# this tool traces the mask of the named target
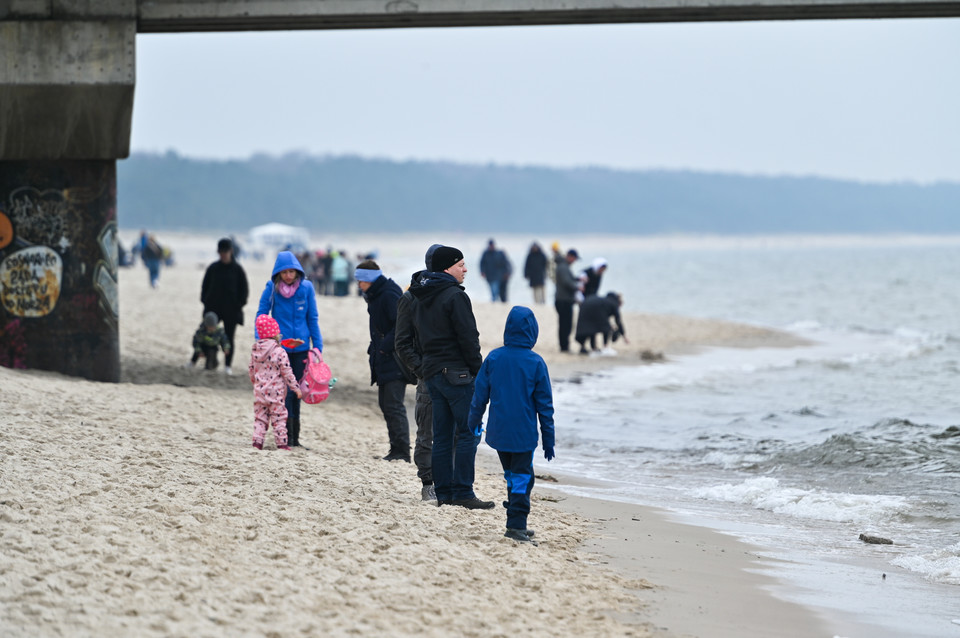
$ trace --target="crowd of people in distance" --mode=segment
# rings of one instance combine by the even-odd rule
[[[355,261],[351,261],[346,250],[342,249],[334,249],[329,246],[324,250],[310,251],[302,251],[296,255],[304,270],[306,276],[312,280],[317,295],[331,296],[346,296],[351,293],[353,276],[355,264],[367,259],[376,259],[376,253],[358,254]]]

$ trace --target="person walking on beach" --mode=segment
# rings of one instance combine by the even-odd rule
[[[164,257],[164,253],[163,249],[157,240],[154,234],[148,234],[143,230],[138,247],[139,247],[140,256],[148,270],[149,281],[152,288],[157,288],[159,285],[159,276],[161,263]]]
[[[437,497],[433,481],[432,464],[433,430],[432,420],[433,416],[432,404],[428,388],[422,374],[422,352],[416,330],[414,319],[414,309],[418,302],[409,289],[404,291],[398,303],[394,345],[395,352],[401,364],[416,375],[417,379],[414,416],[417,428],[413,457],[421,483],[421,497],[423,501],[435,501]],[[421,285],[422,279],[427,276],[430,270],[432,257],[439,244],[432,244],[425,253],[425,269],[412,274],[410,288]]]
[[[538,243],[534,242],[531,246],[525,261],[524,276],[528,281],[533,293],[535,303],[540,304],[545,304],[545,299],[544,288],[546,279],[547,263],[547,258],[543,251]]]
[[[487,247],[480,259],[480,269],[481,275],[487,282],[490,287],[492,302],[507,301],[507,293],[508,281],[512,273],[512,267],[504,251],[496,247],[494,239],[490,239]]]
[[[414,312],[416,331],[422,351],[421,376],[426,380],[433,406],[433,436],[432,469],[438,505],[454,505],[472,509],[491,509],[494,502],[480,500],[473,490],[476,450],[481,437],[468,426],[469,405],[473,395],[475,377],[482,363],[478,331],[470,300],[462,285],[467,272],[462,252],[454,247],[440,246],[435,250],[431,260],[431,272],[410,288],[412,295],[418,300]]]
[[[630,343],[625,333],[620,313],[620,308],[622,304],[622,297],[613,291],[602,297],[593,295],[586,298],[580,306],[575,337],[580,346],[580,354],[589,354],[585,344],[589,339],[591,352],[600,352],[596,345],[595,337],[598,333],[603,335],[603,343],[605,351],[611,339],[615,342],[619,337],[623,338],[625,343]],[[614,321],[615,327],[610,324],[611,317]]]
[[[201,289],[201,299],[204,309],[204,313],[213,312],[222,320],[225,333],[231,344],[235,344],[235,334],[238,325],[243,325],[243,307],[247,302],[249,291],[247,278],[244,269],[235,259],[233,241],[228,238],[221,238],[217,247],[219,259],[208,266],[204,276]],[[232,361],[234,353],[232,349],[225,357],[225,365],[224,372],[228,375],[232,374]]]
[[[532,350],[538,338],[539,328],[534,314],[528,307],[514,306],[508,314],[504,331],[504,345],[490,352],[480,368],[470,409],[468,426],[475,432],[482,431],[482,418],[489,402],[490,407],[487,422],[486,443],[498,452],[507,487],[506,537],[522,542],[533,542],[534,531],[526,527],[530,507],[530,495],[535,482],[533,455],[540,438],[547,462],[554,458],[555,438],[551,382],[546,364],[542,357]]]
[[[404,398],[407,383],[394,355],[397,305],[402,293],[400,287],[391,279],[384,276],[378,264],[372,260],[363,260],[353,272],[367,305],[369,320],[370,343],[367,350],[371,377],[371,385],[377,384],[379,406],[386,422],[390,446],[389,452],[383,459],[389,461],[400,460],[410,463],[410,446],[409,427]]]
[[[305,279],[303,267],[290,251],[282,251],[277,255],[271,278],[267,283],[259,301],[257,315],[269,314],[277,321],[281,332],[287,339],[295,340],[289,345],[284,345],[293,373],[298,381],[302,379],[309,350],[314,347],[322,352],[323,344],[318,322],[318,313],[315,293],[311,282]],[[290,447],[301,447],[299,438],[301,426],[300,412],[301,404],[299,394],[291,391],[286,394],[287,428]]]
[[[215,312],[206,312],[202,322],[194,334],[192,342],[194,352],[190,362],[185,366],[191,368],[195,366],[200,357],[205,357],[205,370],[214,370],[218,367],[217,350],[222,348],[226,358],[232,356],[232,344],[225,331],[219,324],[219,319]]]
[[[277,321],[268,315],[259,315],[255,322],[258,338],[253,345],[248,369],[249,377],[254,389],[254,420],[253,447],[262,450],[266,432],[272,424],[277,450],[290,450],[287,428],[287,410],[284,403],[288,388],[299,399],[301,395],[300,389],[292,370],[287,354],[279,342],[281,334]]]
[[[555,308],[558,314],[558,325],[559,347],[561,352],[569,352],[569,346],[570,334],[573,328],[573,309],[579,288],[578,282],[571,270],[571,265],[580,258],[575,249],[570,249],[563,258],[558,253],[555,258],[556,285],[555,302]]]

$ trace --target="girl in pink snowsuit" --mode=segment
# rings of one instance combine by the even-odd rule
[[[284,402],[287,386],[300,398],[300,390],[291,368],[287,354],[279,343],[280,333],[278,323],[270,315],[261,315],[256,318],[256,328],[259,339],[254,343],[249,366],[249,376],[254,388],[254,412],[255,424],[253,438],[253,446],[258,449],[262,449],[266,432],[272,421],[277,449],[290,451],[288,443],[286,426],[287,412]]]

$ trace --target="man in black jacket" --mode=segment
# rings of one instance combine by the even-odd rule
[[[211,264],[207,269],[202,283],[201,298],[203,313],[214,312],[222,320],[225,332],[230,342],[230,350],[225,355],[225,374],[232,374],[232,359],[236,349],[234,340],[237,325],[243,325],[242,309],[247,301],[249,289],[244,269],[234,259],[232,241],[226,237],[218,241],[219,260]]]
[[[414,323],[414,308],[418,302],[408,289],[402,294],[398,303],[394,347],[401,365],[417,376],[415,408],[414,414],[417,428],[413,459],[418,469],[418,476],[422,482],[421,495],[423,501],[435,501],[436,497],[432,471],[433,416],[432,403],[426,383],[419,373],[422,363],[421,351]],[[411,287],[418,285],[422,278],[429,274],[433,252],[441,245],[435,243],[425,252],[425,269],[414,273],[411,277]]]
[[[575,249],[569,249],[564,257],[557,253],[555,257],[555,268],[556,284],[555,307],[558,314],[558,323],[559,345],[561,352],[569,352],[569,345],[570,333],[573,327],[573,310],[578,290],[578,282],[570,268],[573,263],[579,259],[579,255]]]
[[[401,289],[394,281],[385,277],[374,260],[365,260],[358,265],[354,274],[367,305],[371,340],[368,349],[372,385],[377,384],[379,405],[386,422],[390,446],[388,454],[383,459],[389,461],[400,460],[410,463],[409,427],[404,400],[406,381],[394,355],[395,330],[397,314],[397,305],[401,295]]]
[[[470,300],[461,285],[467,272],[461,251],[453,247],[439,246],[431,258],[431,272],[410,287],[410,291],[417,300],[414,320],[423,358],[417,375],[426,380],[433,406],[433,439],[432,468],[438,505],[455,505],[473,509],[491,509],[494,502],[479,500],[473,490],[476,449],[480,440],[480,432],[472,430],[467,423],[474,387],[474,379],[482,363],[477,326]]]

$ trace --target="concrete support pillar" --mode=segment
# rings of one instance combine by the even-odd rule
[[[117,283],[116,159],[128,156],[135,73],[134,53],[136,26],[134,19],[62,19],[39,15],[34,20],[0,20],[0,365],[52,370],[102,381],[120,380]],[[136,12],[132,1],[116,0],[101,6],[118,7],[131,16]]]
[[[114,160],[0,161],[0,366],[43,369],[104,381],[119,381],[118,301],[117,284],[116,169]]]

